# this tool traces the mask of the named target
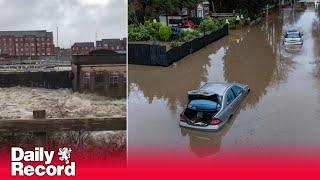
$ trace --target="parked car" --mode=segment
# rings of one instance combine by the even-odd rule
[[[188,94],[188,102],[187,106],[184,110],[180,115],[180,120],[179,125],[182,127],[201,130],[208,131],[216,131],[220,129],[225,125],[228,120],[230,120],[244,99],[250,91],[249,86],[237,83],[207,83],[197,90],[189,91]]]
[[[303,40],[302,38],[303,34],[301,32],[297,31],[287,31],[284,36],[283,44],[286,45],[303,45]]]
[[[185,20],[183,23],[183,27],[187,29],[195,29],[199,27],[193,23],[193,22],[189,20]]]

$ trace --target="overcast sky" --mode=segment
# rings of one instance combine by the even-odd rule
[[[7,30],[46,30],[54,32],[54,40],[56,45],[56,27],[59,26],[59,47],[69,48],[74,42],[95,41],[97,32],[98,40],[104,38],[122,38],[126,36],[126,0],[0,0],[0,31]]]

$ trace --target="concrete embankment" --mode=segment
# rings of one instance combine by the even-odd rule
[[[51,89],[66,88],[72,88],[72,82],[70,78],[69,77],[69,71],[52,71],[48,72],[0,72],[0,87],[12,87],[17,86],[34,87],[38,87]]]

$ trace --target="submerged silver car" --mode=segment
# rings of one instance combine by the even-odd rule
[[[202,130],[207,131],[216,131],[222,128],[229,119],[231,119],[241,103],[250,91],[249,87],[250,86],[236,83],[207,83],[197,90],[189,91],[188,94],[188,102],[187,106],[184,111],[180,115],[180,120],[179,125],[182,127]]]
[[[302,38],[303,34],[298,31],[287,31],[284,36],[283,44],[286,45],[303,45],[303,40]]]

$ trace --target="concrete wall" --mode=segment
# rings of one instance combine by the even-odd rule
[[[101,95],[110,97],[115,98],[125,98],[126,96],[126,79],[125,75],[126,75],[126,55],[74,55],[72,61],[72,70],[74,77],[72,84],[74,91],[83,92],[97,93]],[[109,87],[109,74],[117,71],[118,75],[118,85],[115,87]],[[86,73],[90,73],[88,82],[89,83],[84,83],[84,77]],[[97,74],[102,74],[103,74],[101,78],[99,78],[101,82],[96,84],[96,78]],[[88,84],[90,85],[84,85]]]
[[[82,92],[86,92],[97,93],[101,95],[107,96],[115,98],[125,98],[126,96],[126,65],[114,65],[110,66],[106,66],[94,67],[87,66],[85,67],[81,67],[80,72],[80,87],[79,91]],[[116,73],[118,77],[117,80],[117,85],[113,87],[110,86],[110,73],[113,73],[112,72]],[[89,75],[90,78],[84,79],[85,75]],[[87,81],[87,85],[85,87],[85,81]],[[97,81],[97,78],[99,78],[99,81]]]
[[[51,89],[66,88],[71,88],[72,86],[72,82],[69,78],[69,71],[55,72],[56,71],[52,72],[0,72],[0,87],[10,87],[19,86],[34,87],[38,87]]]

